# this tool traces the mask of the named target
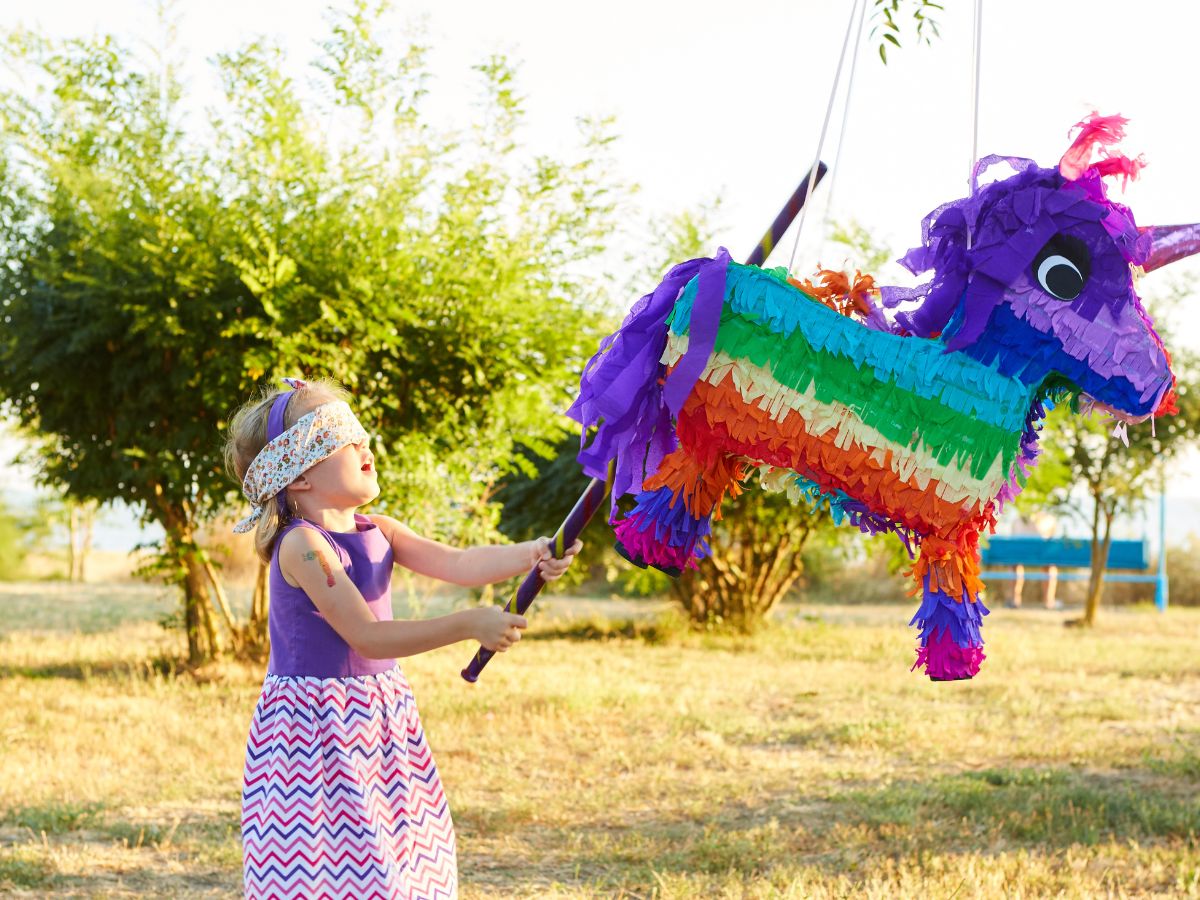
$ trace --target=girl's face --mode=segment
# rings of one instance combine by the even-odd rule
[[[343,509],[359,507],[374,500],[380,493],[373,455],[366,442],[342,447],[325,459],[305,471],[288,489],[303,507]]]

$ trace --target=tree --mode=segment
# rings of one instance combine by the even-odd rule
[[[598,333],[594,286],[579,274],[580,263],[604,249],[617,189],[607,175],[608,123],[587,121],[579,160],[525,159],[516,143],[522,112],[513,67],[497,56],[478,66],[485,92],[479,122],[468,137],[437,135],[420,119],[419,102],[424,93],[423,48],[411,46],[393,70],[363,8],[339,17],[319,67],[331,83],[331,115],[346,135],[325,144],[325,132],[302,105],[275,52],[255,46],[221,59],[227,92],[237,114],[221,131],[231,182],[223,192],[243,230],[240,269],[258,304],[227,326],[228,333],[272,333],[276,339],[248,362],[256,376],[278,368],[278,358],[291,360],[290,369],[336,377],[356,394],[358,416],[375,436],[381,476],[390,485],[383,506],[420,530],[459,541],[495,538],[497,480],[520,465],[517,441],[545,455],[566,426],[557,413],[569,402],[571,385]],[[377,110],[392,110],[390,120],[380,121]]]
[[[63,527],[67,533],[67,580],[71,582],[82,582],[86,580],[86,562],[91,549],[96,516],[98,512],[98,505],[94,500],[78,501],[68,497],[47,497],[38,499],[34,510],[37,520],[49,526]]]
[[[26,558],[31,550],[35,549],[45,535],[45,523],[35,516],[32,521],[27,517],[13,513],[4,498],[0,495],[0,580],[7,581],[16,580],[23,576]]]
[[[388,509],[432,536],[462,540],[495,535],[494,485],[515,465],[514,443],[543,449],[563,431],[556,416],[593,341],[592,284],[580,274],[580,263],[602,250],[620,188],[606,171],[609,123],[586,122],[579,159],[530,158],[517,143],[522,106],[511,65],[496,57],[478,67],[484,89],[478,127],[467,137],[437,133],[423,118],[424,50],[380,35],[385,7],[360,1],[330,18],[330,34],[315,63],[317,91],[304,94],[285,70],[282,53],[261,40],[218,58],[227,102],[212,115],[210,133],[185,131],[180,88],[167,54],[146,68],[109,38],[53,44],[33,34],[10,35],[6,50],[31,87],[0,97],[5,132],[0,159],[0,238],[9,264],[0,271],[0,395],[19,422],[42,435],[36,453],[42,479],[79,499],[125,499],[166,532],[158,567],[182,587],[190,660],[203,663],[233,644],[262,646],[265,606],[249,625],[234,620],[210,556],[196,539],[199,525],[241,498],[222,470],[220,453],[225,416],[260,387],[284,375],[331,376],[348,385],[375,447]]]
[[[758,627],[773,608],[780,603],[804,572],[803,550],[814,535],[833,526],[827,511],[811,511],[806,504],[793,504],[782,494],[763,491],[753,485],[736,497],[723,502],[720,520],[714,518],[710,557],[700,561],[696,570],[688,571],[670,584],[670,595],[694,624],[746,632]]]
[[[41,435],[34,449],[42,480],[80,501],[123,498],[162,525],[167,536],[159,567],[184,586],[184,622],[193,663],[220,653],[223,646],[210,591],[215,575],[194,537],[198,522],[221,503],[227,488],[217,462],[215,420],[233,392],[250,390],[239,359],[255,337],[219,347],[218,324],[249,298],[234,269],[222,260],[219,204],[206,157],[190,150],[175,109],[180,90],[169,67],[138,72],[111,38],[54,45],[35,35],[16,33],[7,42],[8,59],[20,65],[31,89],[0,98],[5,137],[0,167],[0,236],[8,264],[0,272],[4,330],[0,337],[0,394],[21,424]]]
[[[1055,408],[1047,418],[1041,433],[1039,462],[1017,504],[1027,509],[1045,505],[1087,522],[1091,535],[1091,565],[1084,616],[1067,624],[1093,626],[1102,597],[1113,522],[1120,517],[1136,513],[1151,495],[1163,489],[1165,466],[1184,449],[1194,444],[1200,431],[1200,391],[1196,389],[1198,362],[1193,354],[1176,350],[1172,357],[1177,379],[1177,414],[1129,428],[1127,446],[1113,434],[1113,423],[1099,416],[1080,414],[1077,399]],[[1162,302],[1156,304],[1156,327],[1168,348],[1173,344],[1163,327],[1164,314],[1179,307],[1190,291],[1178,283],[1169,288]],[[1087,502],[1079,502],[1081,489]]]

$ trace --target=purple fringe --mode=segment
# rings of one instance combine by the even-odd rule
[[[617,458],[612,489],[612,513],[615,517],[619,497],[640,490],[647,473],[656,471],[662,459],[678,445],[671,416],[672,410],[659,381],[664,367],[660,361],[665,349],[668,331],[666,322],[682,289],[695,277],[701,276],[700,290],[693,308],[695,332],[687,354],[667,385],[673,401],[681,404],[692,386],[682,383],[695,369],[694,361],[699,358],[700,370],[710,354],[724,298],[725,276],[729,262],[729,253],[722,248],[714,259],[698,258],[676,265],[652,292],[640,298],[617,331],[606,337],[582,373],[579,396],[566,413],[584,426],[578,458],[586,475],[605,478],[610,460]],[[589,427],[599,425],[591,444],[583,447]]]
[[[712,533],[709,517],[696,518],[688,512],[682,499],[676,499],[669,488],[664,487],[638,495],[636,505],[627,518],[614,524],[615,537],[634,557],[653,565],[680,569],[696,567],[696,560],[707,557],[711,552],[706,538]]]

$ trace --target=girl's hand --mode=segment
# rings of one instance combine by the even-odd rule
[[[504,652],[521,639],[521,631],[527,627],[527,620],[522,616],[508,613],[498,606],[487,606],[470,610],[472,617],[471,625],[473,635],[484,648],[496,652]]]
[[[546,537],[540,537],[532,542],[531,565],[537,565],[541,576],[544,581],[553,581],[562,576],[582,547],[582,542],[577,539],[571,547],[567,549],[562,559],[553,556],[551,539]]]

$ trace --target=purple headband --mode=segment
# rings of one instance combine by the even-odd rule
[[[283,382],[289,385],[291,389],[281,393],[273,402],[268,416],[266,432],[266,442],[269,443],[280,435],[285,429],[285,417],[288,406],[297,389],[308,386],[305,381],[295,378],[282,378]],[[280,517],[285,520],[288,516],[288,509],[286,499],[286,488],[279,492],[276,498]]]

